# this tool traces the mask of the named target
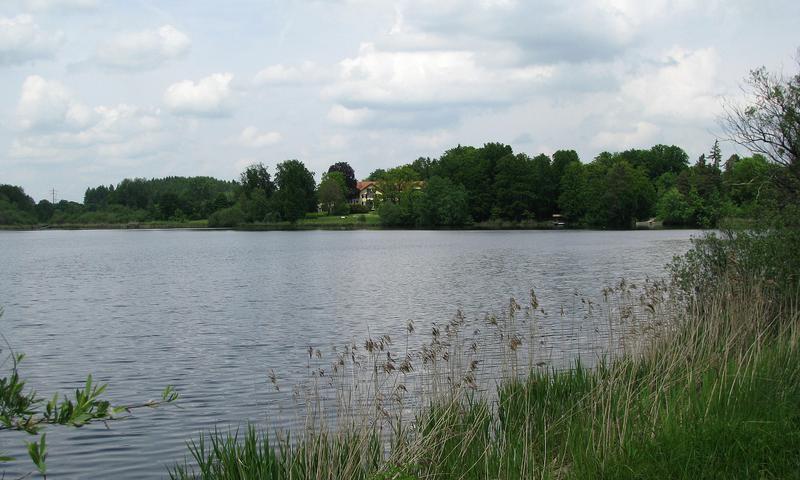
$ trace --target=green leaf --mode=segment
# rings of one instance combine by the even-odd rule
[[[162,400],[168,403],[176,400],[179,398],[179,394],[172,385],[168,385],[162,393]]]
[[[39,471],[42,475],[46,475],[46,463],[45,463],[47,454],[46,447],[46,434],[41,435],[40,442],[26,442],[29,456]]]

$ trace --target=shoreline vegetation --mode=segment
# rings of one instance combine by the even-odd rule
[[[70,224],[34,226],[8,225],[0,226],[0,231],[82,230],[212,230],[235,231],[308,231],[319,230],[326,231],[384,230],[391,231],[409,230],[428,231],[475,231],[502,230],[557,231],[562,230],[573,231],[577,230],[598,231],[619,231],[632,229],[610,229],[587,227],[559,227],[546,223],[499,221],[501,222],[487,222],[456,227],[390,227],[374,223],[363,223],[354,218],[339,222],[331,222],[319,223],[312,221],[291,223],[287,222],[267,223],[251,223],[239,225],[235,227],[211,227],[203,220],[183,223],[163,222],[150,222],[119,224]],[[698,227],[676,226],[665,226],[659,222],[654,224],[640,222],[633,230],[656,230],[669,229],[676,230],[687,229],[694,230]]]
[[[188,458],[170,468],[171,479],[233,479],[346,478],[370,480],[521,478],[782,478],[794,477],[800,464],[800,296],[796,274],[798,259],[787,265],[780,253],[789,255],[798,244],[796,232],[777,233],[765,240],[763,233],[723,232],[722,238],[711,235],[696,241],[692,251],[670,264],[670,282],[648,282],[640,286],[624,283],[603,290],[602,302],[581,301],[590,314],[607,320],[608,343],[592,365],[578,361],[557,369],[541,357],[549,332],[540,324],[545,313],[533,291],[524,306],[512,298],[503,313],[472,320],[457,312],[449,321],[434,325],[420,351],[409,351],[408,339],[372,338],[326,353],[309,346],[307,382],[298,386],[301,427],[297,431],[272,433],[249,425],[236,430],[210,432],[188,442]],[[779,254],[772,264],[761,264],[766,247]],[[268,376],[277,390],[286,387],[272,370]],[[791,239],[789,250],[774,250]],[[415,334],[413,322],[408,325],[408,337]]]
[[[165,228],[239,228],[247,230],[329,228],[421,228],[534,229],[558,227],[606,229],[648,228],[656,224],[673,227],[716,228],[727,218],[752,219],[781,203],[780,194],[770,181],[781,169],[762,155],[723,157],[717,140],[708,155],[702,154],[692,166],[686,153],[679,146],[656,145],[648,149],[632,149],[621,152],[601,152],[590,163],[583,163],[574,150],[559,150],[550,155],[527,156],[502,143],[487,143],[480,147],[456,145],[437,158],[419,158],[406,165],[372,171],[366,181],[358,182],[351,166],[344,161],[331,165],[318,182],[302,161],[290,159],[276,164],[274,178],[262,162],[248,166],[234,182],[207,177],[125,178],[119,184],[86,188],[83,202],[34,200],[19,186],[0,185],[0,228],[59,228]]]
[[[578,230],[593,231],[658,230],[697,230],[699,227],[681,226],[666,226],[661,222],[636,222],[635,228],[603,228],[584,226],[555,226],[550,222],[520,221],[490,221],[461,226],[435,226],[417,227],[399,226],[393,227],[381,225],[378,218],[369,219],[365,222],[358,219],[358,216],[349,216],[345,219],[323,222],[319,222],[314,219],[302,220],[297,222],[253,223],[242,224],[234,227],[209,227],[206,219],[187,222],[149,222],[117,224],[69,224],[28,226],[30,225],[0,225],[0,231],[82,230],[209,230],[232,231],[348,231],[367,230],[404,231],[416,230],[421,231],[487,231],[491,230],[532,231],[574,231]],[[746,223],[746,220],[736,219],[734,221]]]

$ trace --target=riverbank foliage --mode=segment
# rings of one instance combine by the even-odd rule
[[[190,442],[189,460],[170,469],[172,478],[237,478],[472,479],[495,478],[790,478],[800,466],[800,316],[797,275],[786,277],[783,261],[791,246],[764,265],[756,259],[764,245],[749,234],[699,239],[690,254],[673,262],[671,284],[621,285],[604,291],[607,301],[593,307],[616,335],[596,364],[554,370],[538,362],[537,349],[553,332],[544,331],[536,320],[540,307],[534,294],[525,308],[512,300],[506,313],[473,323],[458,314],[445,325],[433,327],[429,341],[416,356],[384,337],[340,350],[327,370],[310,363],[311,380],[304,388],[305,425],[290,436],[257,431],[252,425],[242,432],[217,431]],[[770,243],[782,239],[762,230],[761,238]],[[319,351],[309,350],[309,359],[320,357]],[[360,387],[352,387],[355,378],[365,380]],[[334,392],[324,389],[329,378]]]
[[[639,289],[624,282],[603,290],[602,304],[584,300],[586,318],[598,313],[607,319],[607,328],[593,322],[598,337],[608,336],[608,345],[589,366],[578,361],[559,370],[537,360],[537,352],[555,332],[541,331],[537,315],[546,315],[533,291],[525,308],[512,299],[504,314],[470,322],[460,312],[445,325],[433,325],[429,340],[416,355],[394,347],[390,337],[370,338],[360,347],[354,343],[337,352],[329,370],[310,365],[321,353],[309,347],[310,384],[304,388],[305,424],[292,435],[271,435],[249,427],[244,435],[218,431],[189,443],[190,459],[170,469],[171,478],[232,479],[349,478],[370,480],[522,478],[796,478],[800,466],[800,217],[797,109],[789,109],[766,122],[758,107],[739,110],[757,128],[776,128],[782,147],[760,146],[760,152],[771,152],[776,158],[732,161],[727,173],[734,176],[736,163],[749,170],[769,172],[762,180],[732,181],[727,195],[762,202],[758,218],[742,230],[724,230],[696,240],[691,251],[671,263],[669,283],[649,282]],[[682,206],[684,191],[722,202],[718,148],[713,148],[710,163],[701,162],[676,174],[669,165],[650,171],[632,165],[634,154],[601,155],[591,164],[567,163],[584,193],[592,178],[620,191],[627,207],[624,219],[655,197],[644,179],[661,178],[668,201]],[[797,99],[799,90],[765,89],[780,106],[787,97]],[[486,213],[492,195],[470,197],[471,207]],[[398,206],[416,194],[412,179],[408,190],[397,189]],[[480,158],[485,152],[460,146],[457,154]],[[753,77],[775,87],[774,80],[758,70]],[[711,220],[715,209],[690,209]],[[512,152],[497,145],[487,145],[486,152]],[[583,216],[599,214],[589,206]],[[508,163],[525,166],[528,158]],[[800,86],[798,75],[788,85]],[[276,374],[268,375],[278,389]],[[332,401],[334,412],[324,409]]]

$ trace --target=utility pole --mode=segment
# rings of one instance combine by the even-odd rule
[[[52,204],[55,204],[55,197],[56,193],[57,193],[55,189],[51,189],[49,193],[51,194],[52,198]]]

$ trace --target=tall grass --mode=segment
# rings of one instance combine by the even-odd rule
[[[798,349],[798,311],[796,297],[776,302],[772,284],[761,276],[738,272],[717,274],[715,282],[704,282],[702,291],[652,282],[640,288],[624,283],[606,290],[600,306],[583,300],[584,311],[608,318],[602,354],[591,366],[578,360],[567,368],[554,368],[541,361],[546,334],[538,323],[545,314],[533,292],[525,308],[512,299],[504,314],[471,322],[459,313],[445,325],[433,327],[418,355],[411,354],[412,324],[405,341],[396,346],[389,337],[367,340],[363,346],[351,344],[337,352],[328,372],[311,364],[323,354],[309,349],[310,381],[301,396],[306,407],[302,431],[275,437],[249,426],[244,434],[217,431],[190,443],[190,459],[169,471],[172,478],[292,479],[307,478],[399,479],[422,478],[482,479],[487,478],[795,478],[800,470],[800,353]]]

